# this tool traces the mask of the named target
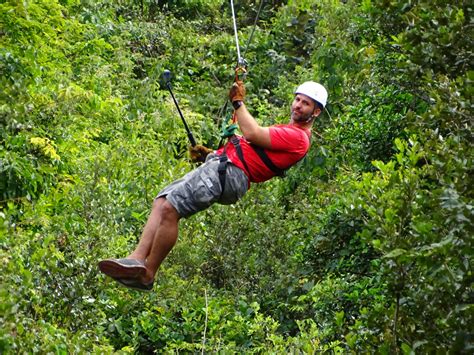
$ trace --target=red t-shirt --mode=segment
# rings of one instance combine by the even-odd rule
[[[310,146],[310,138],[311,134],[310,130],[302,129],[293,125],[282,124],[269,127],[271,145],[271,149],[264,149],[271,161],[280,169],[287,169],[296,163],[305,156]],[[228,157],[232,163],[243,170],[249,178],[249,182],[263,182],[275,176],[275,173],[267,167],[251,146],[249,142],[242,136],[237,136],[240,142],[240,144],[245,161],[250,171],[246,170],[244,165],[240,160],[233,144],[229,142],[222,148],[216,152],[220,155],[225,150]]]

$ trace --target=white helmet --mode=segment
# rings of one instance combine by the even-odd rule
[[[303,94],[309,97],[325,107],[327,102],[328,94],[325,88],[321,84],[311,81],[309,81],[302,84],[295,90],[294,94]]]

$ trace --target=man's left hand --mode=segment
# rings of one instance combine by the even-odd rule
[[[230,90],[229,94],[229,98],[232,103],[236,102],[237,101],[244,101],[246,93],[246,90],[244,84],[241,80],[238,80],[233,83],[233,85]]]

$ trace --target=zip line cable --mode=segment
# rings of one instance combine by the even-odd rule
[[[233,0],[230,0],[231,11],[234,31],[234,35],[236,44],[237,56],[236,79],[238,79],[238,73],[240,70],[243,74],[244,78],[246,74],[246,67],[247,63],[245,59],[245,55],[248,50],[256,28],[263,5],[264,0],[260,0],[260,2],[256,17],[255,18],[251,34],[248,39],[244,52],[244,58],[241,55],[238,36],[237,23],[235,13]],[[224,126],[225,121],[223,122],[223,126],[221,135],[221,139],[219,143],[219,147],[221,146],[225,137],[226,137],[237,128],[236,124],[233,117],[233,123],[226,126]],[[223,107],[219,112],[218,116],[225,115],[228,105],[228,101],[227,98]],[[220,120],[218,120],[217,124],[220,125]]]
[[[241,55],[239,43],[237,25],[235,13],[233,0],[230,0],[230,4],[231,8],[233,24],[235,41],[236,41],[237,59],[238,66],[245,67],[246,62],[245,60],[245,56],[252,40],[260,15],[263,6],[264,0],[260,0],[259,7],[257,11],[257,14],[255,18],[251,34],[248,39],[244,52],[244,54],[242,57]]]
[[[238,66],[239,66],[243,65],[242,56],[241,58],[240,51],[238,35],[236,20],[234,8],[233,0],[230,0],[230,4],[232,13],[233,24],[234,30],[235,39],[236,43],[237,55],[238,59],[237,62]]]
[[[246,67],[245,55],[250,46],[260,15],[263,6],[264,0],[260,0],[260,2],[256,17],[255,18],[252,31],[250,37],[248,38],[244,52],[243,58],[240,53],[240,49],[238,37],[237,23],[235,13],[233,0],[230,0],[230,4],[231,8],[233,24],[235,41],[236,41],[237,57],[238,55],[237,62],[237,67]],[[226,112],[228,100],[227,99],[223,107],[219,112],[219,116]]]
[[[230,0],[234,32],[237,52],[237,66],[235,70],[235,80],[239,80],[239,73],[240,71],[245,79],[246,73],[246,60],[241,56],[239,42],[237,26],[233,0]],[[166,80],[166,85],[170,93],[187,132],[192,147],[196,146],[196,142],[188,126],[172,91],[170,82],[171,74],[169,70],[165,70],[162,77]],[[223,131],[221,135],[221,140],[218,146],[221,146],[223,139],[231,136],[237,128],[235,110],[232,119],[232,124],[223,127]],[[247,42],[244,54],[247,52],[254,34],[264,0],[261,0],[259,6],[251,34]],[[228,100],[226,100],[224,107],[222,111],[225,113],[227,106]]]
[[[248,40],[244,51],[243,58],[245,58],[245,56],[249,47],[255,31],[256,27],[262,8],[264,1],[265,0],[261,0],[259,6],[251,34]]]

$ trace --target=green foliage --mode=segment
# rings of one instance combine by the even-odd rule
[[[424,1],[410,2],[406,1],[386,2],[376,2],[366,1],[365,5],[367,10],[380,24],[383,31],[392,36],[395,46],[400,49],[402,70],[406,70],[413,75],[422,76],[426,70],[455,77],[469,70],[469,60],[472,56],[469,40],[472,35],[471,17],[472,13],[472,8],[467,1],[461,1],[454,4],[447,4],[443,1]]]
[[[229,4],[214,0],[151,1],[44,1],[34,2],[5,1],[0,6],[0,144],[0,318],[0,353],[64,353],[233,352],[256,353],[468,353],[473,347],[472,271],[473,229],[472,133],[471,8],[466,1],[448,5],[439,1],[265,1],[252,41],[247,49],[258,4],[249,0],[235,3],[240,42],[249,66],[246,81],[248,108],[262,124],[286,123],[294,86],[304,80],[320,80],[329,90],[328,110],[316,120],[312,148],[305,159],[288,172],[288,176],[254,187],[236,206],[215,206],[180,223],[180,241],[160,270],[152,293],[143,294],[123,288],[98,273],[96,263],[102,258],[124,256],[135,246],[156,193],[169,182],[193,168],[187,160],[187,136],[160,76],[165,68],[173,73],[173,87],[182,110],[198,141],[216,148],[220,123],[231,111],[223,105],[235,72],[236,50]]]
[[[335,129],[331,131],[331,135],[327,140],[337,140],[340,144],[340,149],[334,152],[338,162],[345,164],[360,165],[361,170],[370,170],[372,166],[372,161],[377,160],[386,161],[392,158],[394,153],[393,141],[405,135],[404,130],[408,125],[406,118],[413,113],[409,111],[413,104],[413,99],[411,95],[404,93],[399,93],[393,87],[387,87],[384,92],[373,94],[369,97],[364,97],[357,105],[347,106],[348,112],[341,116],[341,121]]]
[[[435,175],[443,172],[426,163],[420,170],[417,166],[421,159],[431,159],[436,154],[424,148],[413,136],[408,143],[397,139],[396,144],[399,151],[395,161],[385,164],[377,161],[376,165],[381,173],[375,176],[367,175],[357,184],[357,189],[361,195],[353,202],[368,213],[368,222],[361,236],[383,254],[379,268],[393,297],[397,311],[394,316],[394,327],[399,326],[400,334],[394,334],[425,351],[431,351],[442,348],[444,344],[465,344],[467,340],[465,330],[472,317],[466,307],[469,293],[470,276],[467,268],[472,262],[469,250],[472,246],[472,241],[469,236],[472,229],[472,214],[467,197],[463,198],[457,194],[458,189],[465,190],[462,186],[455,187],[447,182],[436,180]],[[466,162],[459,162],[449,175],[468,180]],[[422,339],[409,329],[423,329]],[[423,313],[423,319],[417,318]]]

